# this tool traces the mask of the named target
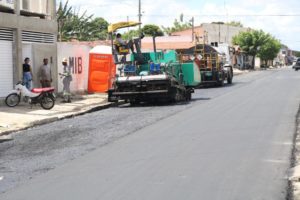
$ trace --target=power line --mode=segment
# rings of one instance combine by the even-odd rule
[[[141,10],[141,0],[139,0],[138,3],[138,13],[139,23],[141,23],[141,16],[142,18]],[[141,29],[141,24],[139,24],[139,32]]]
[[[112,2],[114,3],[97,4],[74,4],[70,6],[77,7],[77,6],[80,7],[87,7],[92,8],[111,7],[118,5],[120,5],[120,3],[116,2]],[[122,2],[122,5],[129,6],[134,6],[134,4],[132,3],[126,2]]]
[[[195,17],[227,17],[225,16],[234,17],[300,17],[300,14],[241,14],[243,15],[238,14],[234,15],[220,14],[212,14],[208,15],[205,14],[201,15],[186,15],[184,16],[190,17],[194,16]],[[144,16],[159,17],[175,17],[172,15],[167,15],[157,14],[154,14],[150,15],[146,15]]]

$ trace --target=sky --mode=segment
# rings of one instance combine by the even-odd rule
[[[232,21],[240,21],[246,27],[262,30],[269,33],[286,45],[291,49],[300,51],[300,12],[296,12],[300,7],[300,0],[141,0],[142,20],[142,24],[155,24],[159,26],[172,26],[175,18],[179,19],[180,14],[182,13],[186,22],[194,16],[195,22],[195,26],[199,26],[202,23],[209,23],[219,21],[227,22]],[[138,21],[138,0],[69,0],[69,4],[80,10],[82,12],[86,10],[88,14],[92,14],[96,17],[102,17],[110,23],[122,21],[127,21],[127,17],[131,21]],[[61,0],[64,2],[67,0]]]

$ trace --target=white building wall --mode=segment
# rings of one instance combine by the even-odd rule
[[[203,29],[207,32],[208,38],[208,44],[211,44],[211,42],[226,43],[232,45],[232,40],[233,36],[237,35],[241,32],[249,31],[248,30],[248,28],[238,27],[222,24],[208,24],[204,23],[206,24],[202,24]]]
[[[88,87],[88,83],[89,63],[89,53],[91,49],[92,48],[86,45],[82,45],[66,43],[57,43],[57,59],[58,73],[63,73],[63,67],[62,62],[63,58],[67,58],[69,62],[67,63],[72,66],[72,77],[73,79],[71,83],[71,92],[74,93],[79,93],[86,92]],[[58,92],[62,92],[63,90],[63,85],[62,80],[58,74],[58,77],[57,81],[58,87]]]

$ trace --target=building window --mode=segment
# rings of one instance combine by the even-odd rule
[[[211,42],[211,46],[218,47],[218,42]]]
[[[22,41],[25,42],[42,43],[46,43],[51,44],[55,43],[55,35],[50,33],[33,32],[31,31],[22,31]]]

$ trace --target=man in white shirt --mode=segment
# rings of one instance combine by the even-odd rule
[[[47,87],[51,87],[52,78],[51,69],[49,65],[48,64],[48,59],[46,58],[43,59],[43,64],[40,68],[40,74],[39,72],[40,82],[43,88]]]
[[[134,52],[133,42],[134,41],[130,40],[127,42],[122,39],[122,37],[120,33],[119,32],[116,36],[116,40],[115,44],[118,46],[122,46],[128,49],[131,49],[132,52]]]

